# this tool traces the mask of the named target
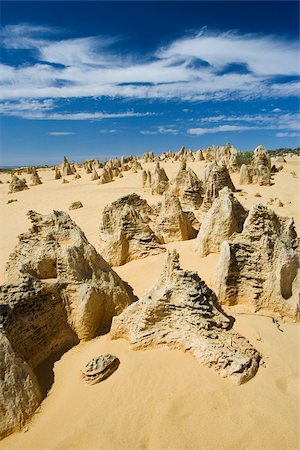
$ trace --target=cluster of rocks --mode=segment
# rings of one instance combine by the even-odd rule
[[[146,201],[142,199],[136,194],[131,194],[121,198],[104,208],[100,228],[100,251],[104,258],[113,266],[118,266],[126,263],[132,260],[158,254],[165,251],[161,244],[174,241],[190,239],[196,237],[196,232],[192,225],[188,215],[182,210],[180,202],[174,194],[167,192],[164,196],[163,200],[157,208],[151,208]]]
[[[247,382],[256,374],[261,356],[246,339],[232,330],[233,319],[227,316],[221,309],[214,294],[200,278],[197,273],[181,270],[179,262],[179,256],[175,250],[172,254],[168,253],[164,270],[154,287],[137,302],[128,307],[117,317],[113,318],[110,335],[112,339],[124,338],[128,340],[134,349],[145,349],[159,346],[191,352],[199,362],[215,370],[220,376],[230,379],[239,384]]]
[[[241,185],[254,184],[258,184],[262,186],[267,186],[271,184],[271,173],[275,173],[275,170],[272,171],[271,163],[271,159],[266,149],[262,146],[258,146],[254,151],[254,156],[252,161],[250,165],[243,164],[240,169],[240,177],[239,182]]]
[[[101,329],[108,329],[113,315],[118,314],[126,307],[136,300],[131,288],[125,283],[120,278],[87,240],[84,234],[66,213],[55,211],[51,214],[44,216],[31,211],[28,215],[32,223],[32,228],[26,233],[19,236],[19,242],[9,258],[6,268],[6,283],[0,288],[0,344],[1,350],[0,373],[1,380],[0,389],[1,418],[0,433],[2,437],[23,425],[40,403],[42,395],[38,380],[34,373],[35,368],[49,357],[75,344],[80,340],[92,339]]]
[[[28,188],[27,184],[25,179],[21,179],[16,176],[17,175],[12,174],[8,192],[9,194],[25,190],[29,189]]]

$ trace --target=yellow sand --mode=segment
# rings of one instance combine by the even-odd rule
[[[300,355],[299,348],[300,324],[281,324],[282,332],[266,316],[236,315],[235,329],[245,336],[264,356],[265,365],[251,381],[242,386],[236,386],[222,379],[211,370],[198,364],[191,355],[177,351],[157,350],[133,352],[126,341],[110,341],[109,334],[81,344],[64,354],[54,367],[54,381],[51,390],[32,420],[22,432],[13,434],[0,443],[0,449],[111,449],[118,450],[149,449],[153,450],[236,449],[300,449]],[[141,174],[125,173],[122,179],[100,186],[81,170],[82,179],[73,182],[73,176],[66,177],[71,183],[63,185],[60,180],[54,180],[54,171],[39,170],[44,184],[19,193],[8,195],[7,175],[0,174],[0,180],[5,183],[0,186],[1,232],[1,247],[0,276],[3,283],[5,262],[17,241],[17,235],[29,229],[25,213],[30,209],[47,214],[54,209],[67,211],[71,202],[80,200],[85,207],[68,213],[84,231],[92,244],[97,248],[100,217],[104,205],[128,193],[136,192],[153,204],[161,199],[141,188]],[[300,158],[289,158],[283,170],[274,176],[275,185],[268,187],[242,186],[245,195],[236,195],[246,207],[259,202],[266,204],[270,197],[278,197],[285,205],[281,208],[273,208],[280,216],[293,216],[300,235],[299,181],[300,177]],[[136,294],[140,295],[154,283],[163,268],[164,254],[129,263],[116,269],[122,278],[132,285]],[[80,370],[89,359],[105,352],[110,352],[119,357],[121,364],[112,376],[98,385],[86,386],[80,378]],[[201,258],[194,251],[194,241],[167,244],[166,248],[177,248],[181,256],[181,263],[184,268],[195,270],[212,288],[218,255]],[[174,175],[178,169],[178,164],[163,164],[169,176]],[[188,164],[200,177],[204,166],[203,162]],[[238,188],[238,174],[231,177]],[[17,202],[7,205],[7,199],[16,198]],[[299,178],[293,178],[290,171],[295,171]],[[257,191],[262,198],[253,197]]]

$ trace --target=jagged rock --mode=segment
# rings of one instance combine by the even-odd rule
[[[164,194],[164,198],[159,208],[159,213],[154,222],[153,229],[160,243],[165,243],[192,239],[196,237],[197,231],[193,227],[187,215],[182,210],[179,199],[173,194],[168,192]]]
[[[76,201],[70,204],[72,205],[69,206],[69,210],[75,210],[83,207],[83,205],[80,201]]]
[[[25,180],[23,178],[23,180],[19,178],[15,175],[12,175],[9,187],[9,191],[8,192],[9,194],[25,190],[29,189],[28,188],[28,187]]]
[[[224,187],[219,193],[219,197],[214,202],[212,206],[207,213],[201,225],[196,241],[195,250],[199,252],[202,256],[206,256],[210,253],[218,253],[222,242],[227,239],[235,232],[241,233],[244,222],[247,216],[247,212],[235,197],[228,187]]]
[[[285,163],[286,163],[286,159],[283,157],[277,157],[276,162]]]
[[[261,195],[258,193],[257,193],[253,196],[256,197],[261,198]]]
[[[32,415],[42,400],[39,384],[31,368],[14,350],[5,333],[0,331],[0,377],[1,381],[0,386],[0,409],[1,413],[0,426],[0,439],[1,439],[16,430],[20,429]]]
[[[239,184],[244,185],[251,184],[252,182],[252,177],[248,167],[246,164],[243,164],[240,169],[240,173]]]
[[[235,192],[236,190],[234,186],[228,171],[225,165],[220,166],[216,163],[212,163],[207,169],[206,174],[206,189],[204,198],[203,203],[203,208],[207,210],[212,206],[214,200],[218,197],[219,193],[224,187],[228,187],[231,191]]]
[[[275,202],[274,206],[279,207],[283,207],[284,205],[281,201],[281,200],[277,198],[275,201]]]
[[[86,365],[81,371],[84,381],[92,385],[100,382],[104,380],[110,376],[118,367],[120,363],[118,358],[110,354],[104,354],[89,361]]]
[[[156,162],[154,170],[151,174],[149,181],[150,180],[151,191],[153,195],[161,195],[168,189],[169,185],[169,180],[164,169],[160,167],[160,166],[159,162]]]
[[[195,272],[185,271],[180,268],[178,252],[173,251],[172,255],[168,254],[164,270],[154,287],[137,302],[129,307],[120,315],[113,319],[110,335],[112,339],[125,338],[131,342],[133,349],[141,349],[154,348],[159,346],[191,352],[199,362],[212,368],[222,377],[229,378],[238,384],[246,382],[256,374],[259,365],[260,355],[245,338],[232,330],[232,320],[222,312],[219,306],[215,295],[200,278]]]
[[[31,211],[27,213],[33,225],[29,232],[19,235],[19,242],[14,251],[10,256],[6,266],[6,280],[11,283],[20,280],[25,273],[40,280],[48,280],[47,285],[51,282],[58,284],[59,291],[63,297],[68,316],[68,321],[80,340],[93,338],[99,327],[109,326],[112,316],[118,313],[133,300],[132,291],[109,266],[88,241],[80,228],[73,222],[68,214],[64,212],[55,211],[51,214],[44,216]]]
[[[112,181],[112,177],[109,171],[105,168],[104,168],[101,175],[100,175],[99,179],[98,184],[104,184],[108,183]]]
[[[7,201],[7,204],[14,203],[12,202],[16,202],[19,200],[15,199],[11,199]]]
[[[205,159],[203,155],[203,154],[202,150],[198,150],[198,152],[196,154],[196,161],[204,161]]]
[[[163,252],[165,249],[161,247],[154,233],[147,223],[148,219],[147,215],[150,208],[146,201],[141,199],[137,194],[132,194],[121,198],[104,208],[100,230],[100,250],[105,259],[112,265],[118,266],[126,263],[134,259],[142,258]]]
[[[266,149],[262,146],[258,146],[254,151],[253,168],[253,182],[262,185],[267,186],[271,184],[271,159]]]
[[[186,167],[186,162],[184,159],[181,163],[180,169],[175,177],[172,181],[171,188],[172,192],[179,197],[181,204],[184,209],[198,209],[201,205],[203,200],[202,195],[202,184],[198,177],[191,169]]]
[[[65,155],[64,158],[62,166],[62,175],[65,176],[72,175],[73,173],[71,166]]]
[[[10,257],[6,267],[6,284],[0,287],[0,342],[4,347],[4,366],[0,358],[0,368],[1,378],[0,397],[3,401],[1,415],[5,417],[1,422],[1,434],[5,435],[22,426],[26,418],[30,416],[41,400],[38,386],[32,371],[50,356],[56,354],[75,344],[79,341],[93,338],[101,328],[107,329],[110,325],[112,316],[119,313],[136,299],[130,287],[115,273],[87,240],[83,233],[66,213],[55,211],[51,214],[44,216],[30,211],[29,217],[33,224],[30,231],[19,236],[19,243]]]
[[[73,179],[75,180],[80,179],[81,179],[81,177],[79,173],[77,172],[74,177]]]
[[[92,174],[91,179],[92,181],[99,180],[99,176],[97,172],[96,171],[95,169]]]
[[[67,179],[63,178],[62,180],[62,184],[68,184],[69,182]]]
[[[35,167],[32,167],[31,185],[32,186],[34,186],[42,184],[42,182]]]
[[[61,179],[62,176],[60,171],[56,166],[55,168],[55,179]]]
[[[300,280],[299,265],[298,241],[293,219],[278,217],[274,212],[260,204],[252,207],[244,224],[242,233],[234,234],[229,241],[224,241],[221,246],[219,263],[216,278],[216,287],[220,303],[228,305],[240,305],[248,311],[254,312],[263,311],[269,314],[295,319],[299,317],[299,286]]]

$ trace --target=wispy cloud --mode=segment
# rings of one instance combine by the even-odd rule
[[[300,86],[297,80],[278,81],[278,77],[297,76],[299,56],[296,42],[283,40],[277,36],[243,35],[230,31],[226,33],[210,33],[206,31],[176,40],[161,48],[146,57],[125,52],[119,53],[114,46],[119,38],[96,36],[60,39],[58,31],[43,26],[19,25],[5,27],[1,33],[2,47],[9,49],[26,49],[32,51],[33,63],[15,65],[3,64],[1,68],[2,99],[53,99],[104,96],[142,99],[179,99],[188,101],[242,99],[295,96]],[[242,73],[238,67],[243,67]]]
[[[54,136],[63,136],[74,135],[77,133],[65,131],[54,131],[52,132],[48,132],[47,135]]]
[[[188,134],[195,135],[213,134],[216,133],[225,132],[242,131],[256,129],[253,127],[245,126],[225,125],[220,125],[220,126],[209,128],[192,128],[188,129]]]
[[[276,133],[276,137],[284,138],[285,137],[300,137],[300,133],[290,132],[278,132],[280,133]]]
[[[148,112],[140,113],[141,112],[128,111],[115,113],[99,112],[94,112],[60,113],[51,112],[55,105],[54,101],[50,99],[44,100],[32,100],[24,99],[19,102],[17,101],[8,101],[0,103],[0,113],[7,116],[20,117],[24,119],[47,120],[70,120],[74,121],[89,120],[95,120],[110,119],[134,117],[142,117],[154,115],[156,114],[152,112]]]
[[[140,133],[144,135],[149,135],[166,134],[177,135],[179,132],[179,130],[174,128],[173,126],[159,126],[154,129],[144,130],[140,130]]]

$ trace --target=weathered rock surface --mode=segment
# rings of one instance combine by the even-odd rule
[[[150,208],[146,201],[141,199],[135,193],[121,198],[104,208],[100,229],[100,252],[111,265],[120,266],[134,259],[142,258],[160,253],[166,250],[160,246],[155,235],[149,225],[147,215]]]
[[[252,176],[248,167],[246,164],[243,164],[240,169],[240,173],[239,184],[244,185],[251,184],[252,182]]]
[[[262,146],[258,146],[254,151],[253,168],[253,182],[262,185],[267,186],[271,184],[271,159],[266,149]]]
[[[197,231],[193,227],[187,215],[182,210],[179,199],[174,194],[166,192],[163,200],[159,208],[159,213],[154,222],[153,229],[160,243],[165,243],[192,239],[196,237]]]
[[[118,367],[120,363],[118,358],[110,354],[104,354],[89,361],[86,365],[81,371],[82,377],[86,383],[93,385],[102,381],[109,377]]]
[[[9,189],[8,194],[13,193],[29,189],[24,178],[23,180],[14,175],[12,175],[11,180],[9,185]]]
[[[229,174],[228,170],[225,165],[220,166],[216,163],[213,163],[209,166],[208,166],[204,175],[205,182],[206,188],[203,203],[203,208],[207,210],[212,206],[214,200],[218,197],[220,190],[224,188],[224,187],[228,187],[231,191],[235,192],[236,190],[234,185]]]
[[[261,311],[268,314],[282,317],[295,319],[299,318],[300,307],[299,302],[300,283],[298,239],[294,226],[293,219],[279,217],[271,210],[260,204],[252,207],[244,224],[242,233],[234,234],[229,241],[224,241],[221,246],[220,257],[216,278],[216,288],[220,303],[227,305],[240,305],[246,310],[252,312]]]
[[[232,320],[224,314],[218,305],[216,296],[199,277],[196,273],[182,270],[179,264],[179,256],[175,250],[172,255],[168,254],[164,271],[155,286],[137,302],[129,307],[120,315],[113,319],[110,335],[112,339],[124,338],[130,341],[134,349],[145,349],[160,346],[191,352],[199,362],[212,368],[224,378],[229,378],[238,384],[246,382],[256,374],[259,365],[260,355],[245,338],[232,330]]]
[[[0,336],[4,346],[6,361],[11,360],[15,367],[0,365],[2,379],[7,381],[4,394],[0,389],[4,404],[1,409],[5,412],[0,434],[5,435],[22,426],[26,418],[30,416],[40,401],[39,389],[32,371],[50,356],[56,354],[75,344],[80,340],[92,339],[100,329],[107,329],[110,325],[112,316],[119,313],[136,299],[131,290],[110,267],[87,240],[83,233],[66,213],[56,211],[45,216],[29,211],[29,217],[33,225],[30,231],[19,236],[19,243],[10,257],[6,267],[7,284],[0,287]],[[24,391],[24,400],[19,400]]]
[[[203,192],[202,188],[202,184],[200,180],[197,176],[194,171],[189,168],[187,168],[185,159],[181,163],[180,169],[175,177],[172,181],[171,186],[171,191],[179,197],[181,204],[184,209],[198,209],[201,205],[203,200],[202,196]]]
[[[31,368],[14,350],[5,333],[0,332],[0,377],[1,381],[0,386],[0,440],[15,430],[23,426],[28,418],[32,415],[40,403],[42,398],[38,382]]]
[[[83,204],[79,201],[74,201],[76,202],[71,203],[69,207],[69,210],[74,210],[79,209],[83,207]]]
[[[64,158],[62,165],[62,175],[65,176],[72,175],[73,173],[73,171],[69,162],[65,155]]]
[[[32,167],[31,184],[31,186],[36,186],[42,184],[42,182],[35,167]]]
[[[210,253],[218,253],[220,250],[220,246],[223,241],[228,239],[234,232],[240,233],[242,230],[244,222],[247,216],[247,212],[234,196],[231,190],[227,186],[219,192],[219,197],[214,202],[212,206],[207,213],[202,223],[198,233],[195,246],[195,250],[199,252],[202,256],[206,256]]]

